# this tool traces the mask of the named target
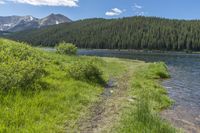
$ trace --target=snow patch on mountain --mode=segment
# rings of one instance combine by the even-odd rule
[[[40,19],[36,18],[32,16],[14,16],[0,17],[0,31],[8,31],[13,32],[25,30],[30,29],[38,28],[52,25],[56,25],[61,23],[72,22],[70,19],[63,15],[59,14],[50,14],[50,15],[44,18]]]

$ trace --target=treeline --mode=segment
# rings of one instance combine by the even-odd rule
[[[131,18],[111,19],[91,19],[81,20],[71,23],[62,24],[42,29],[29,31],[25,31],[13,34],[8,37],[15,40],[24,41],[29,43],[33,45],[50,46],[54,46],[60,42],[64,41],[76,44],[80,48],[85,48],[108,49],[143,49],[166,50],[192,50],[196,51],[200,50],[200,21],[196,20],[187,21],[185,20],[174,20],[166,19],[151,17],[129,17]]]
[[[0,31],[0,36],[2,36],[10,34],[10,32],[4,31]]]

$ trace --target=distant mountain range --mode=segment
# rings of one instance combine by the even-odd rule
[[[0,17],[0,32],[14,32],[26,30],[33,29],[41,28],[42,27],[46,27],[51,25],[55,25],[63,23],[72,22],[69,18],[63,15],[59,14],[50,14],[50,15],[44,18],[40,19],[36,18],[32,16],[12,16]]]

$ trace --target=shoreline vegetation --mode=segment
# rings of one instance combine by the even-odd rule
[[[91,129],[92,131],[97,129],[99,125],[104,131],[124,133],[130,132],[137,133],[149,132],[150,133],[173,133],[179,131],[158,115],[160,111],[170,106],[173,102],[168,96],[166,91],[159,83],[160,79],[170,78],[165,63],[147,63],[139,61],[124,59],[99,57],[79,56],[58,54],[54,52],[45,51],[38,48],[34,48],[24,44],[4,39],[0,39],[0,77],[0,107],[0,132],[40,132],[44,133],[53,132],[62,132],[85,131],[84,127],[91,124],[96,116],[91,114],[97,109],[102,109],[105,111],[99,114],[100,121],[95,121],[95,124],[98,125],[96,129]],[[116,120],[111,122],[106,119],[109,114],[111,120]],[[87,122],[82,127],[80,122]],[[104,123],[109,123],[109,126],[105,126]],[[119,84],[124,79],[124,84]],[[109,86],[110,80],[113,85]],[[113,106],[118,107],[117,109],[113,109]],[[97,107],[97,103],[102,106]],[[5,87],[4,84],[10,84]]]
[[[145,50],[129,49],[95,49],[87,48],[89,49],[81,48],[77,50],[81,50],[98,51],[114,51],[119,52],[117,51],[122,52],[131,52],[135,53],[133,52],[138,53],[146,53],[161,54],[189,54],[187,55],[192,54],[198,54],[196,55],[200,54],[200,52],[190,51],[191,52],[185,51],[170,51],[154,50]],[[48,47],[38,46],[35,48],[37,48],[47,51],[55,51],[57,50],[53,47]]]
[[[161,54],[200,54],[200,52],[190,51],[169,51],[155,50],[144,50],[130,49],[78,49],[81,50],[86,50],[101,51],[113,51],[128,52],[142,53],[146,53]],[[46,47],[38,47],[42,49],[48,48],[46,49],[51,48],[49,49],[54,50],[54,48]]]

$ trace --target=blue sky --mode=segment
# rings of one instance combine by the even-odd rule
[[[151,16],[163,17],[167,18],[186,19],[200,19],[200,0],[0,0],[0,16],[20,15],[21,16],[27,15],[31,15],[35,17],[41,18],[50,14],[51,13],[59,13],[65,15],[73,20],[97,17],[98,18],[114,18],[132,16],[138,15]]]

